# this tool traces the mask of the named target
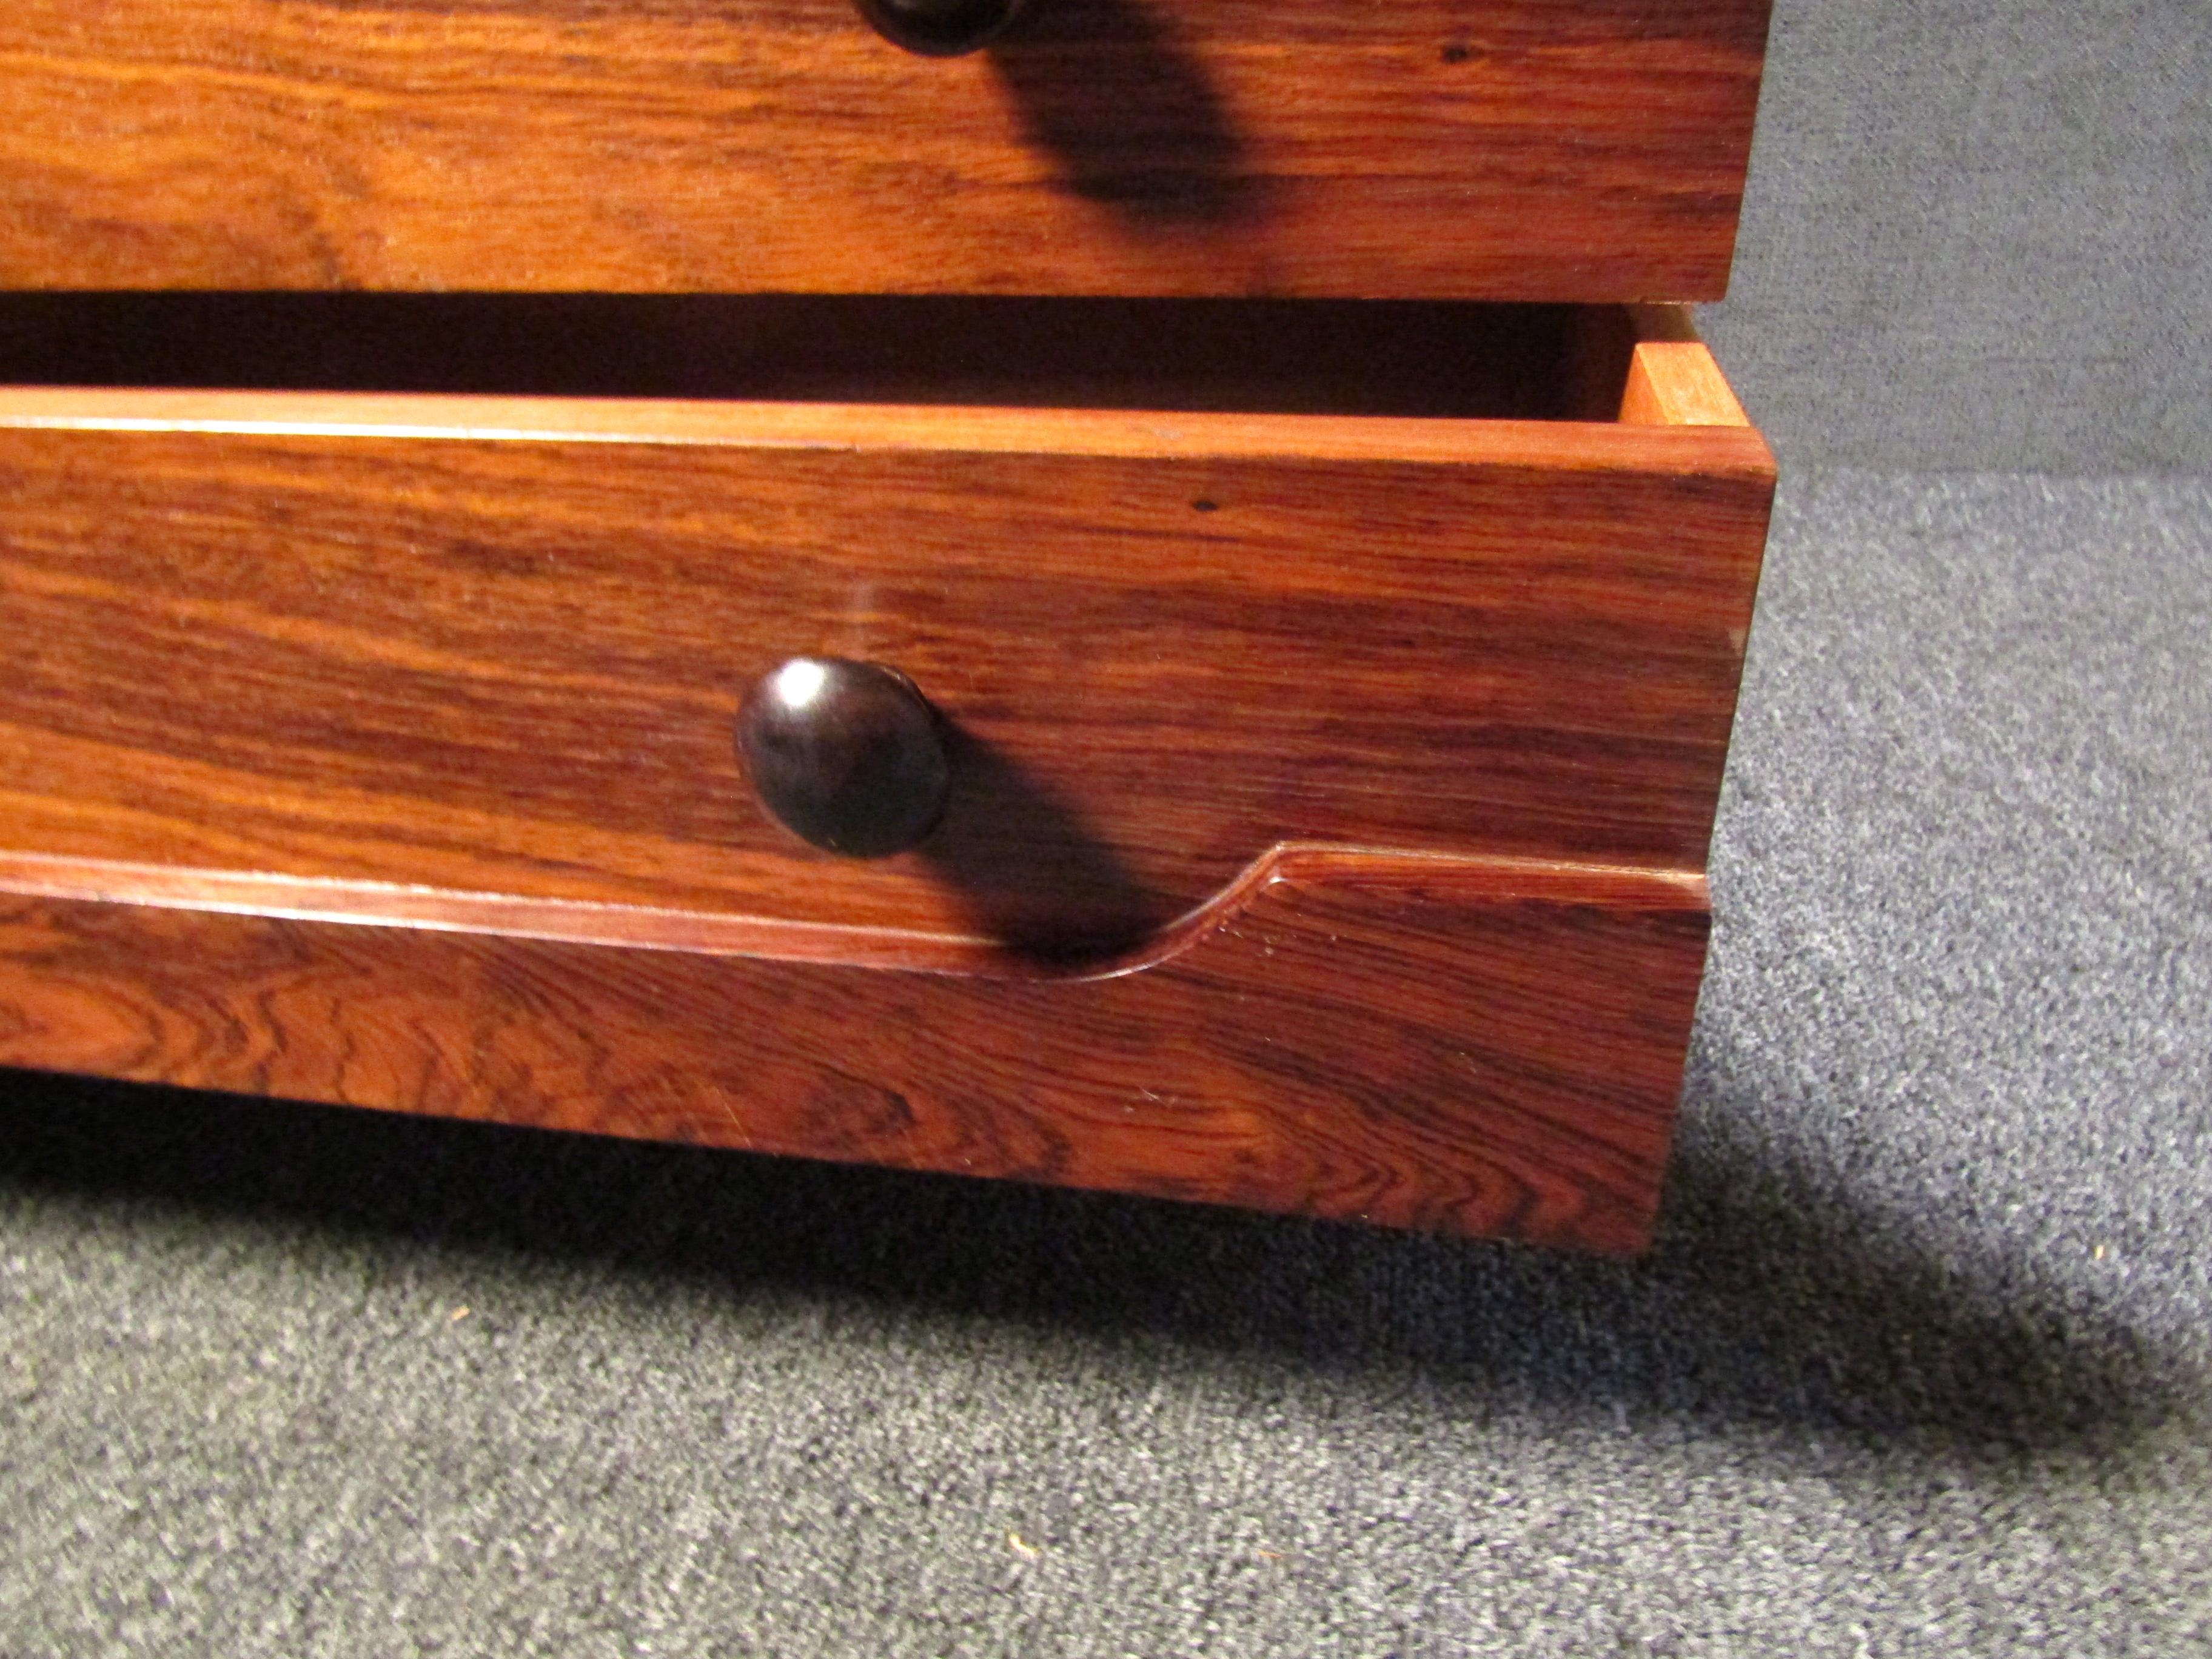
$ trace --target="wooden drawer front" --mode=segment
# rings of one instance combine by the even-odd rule
[[[877,39],[842,0],[478,0],[433,6],[312,0],[12,0],[0,13],[0,283],[18,287],[1355,295],[1607,301],[1713,299],[1724,289],[1754,111],[1769,0],[1043,0],[1004,44],[969,58],[921,59]]]
[[[1261,398],[1327,406],[1340,378],[1277,379],[1304,348],[1182,384],[1182,412],[1080,408],[19,388],[1,391],[0,1063],[1097,1188],[1613,1250],[1649,1237],[1702,968],[1708,911],[1701,867],[1763,537],[1771,464],[1707,356],[1674,313],[1604,313],[1508,351],[1474,327],[1474,405],[1604,417],[1543,420],[1249,413]],[[812,851],[763,816],[731,751],[744,687],[794,652],[884,660],[909,672],[948,719],[955,761],[951,815],[917,850],[866,863]],[[1072,350],[1029,391],[1097,389],[1093,353]],[[1353,382],[1361,403],[1426,404],[1435,386]],[[803,382],[805,352],[749,369],[761,386]]]
[[[1279,842],[1700,867],[1724,753],[1771,481],[1764,448],[1747,429],[1029,411],[51,391],[9,394],[0,418],[0,582],[13,660],[0,690],[0,799],[17,849],[176,866],[259,871],[1066,945],[1124,943],[1206,901]],[[840,860],[798,844],[756,805],[733,759],[732,715],[748,683],[795,653],[878,659],[908,673],[957,729],[954,805],[923,850],[872,863]]]

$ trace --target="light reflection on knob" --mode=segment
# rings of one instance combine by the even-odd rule
[[[745,772],[763,805],[784,826],[811,845],[853,857],[882,857],[908,849],[927,837],[942,816],[951,787],[950,763],[941,720],[909,678],[884,665],[824,657],[794,657],[757,680],[742,702],[735,741]]]

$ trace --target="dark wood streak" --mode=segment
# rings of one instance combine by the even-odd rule
[[[20,287],[1281,295],[1602,301],[1715,299],[1724,289],[1759,82],[1768,0],[1049,0],[992,52],[952,61],[922,61],[880,41],[843,0],[14,0],[0,12],[1,284]]]
[[[1634,1249],[1649,1236],[1702,963],[1706,918],[1701,881],[1642,872],[1320,852],[1285,855],[1203,929],[1162,961],[1101,978],[1019,981],[698,955],[21,895],[0,898],[0,1062],[300,1098],[1133,1192],[1607,1250]]]

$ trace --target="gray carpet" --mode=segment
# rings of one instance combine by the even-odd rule
[[[1998,468],[2075,474],[2212,470],[2212,17],[2201,0],[1778,0],[1731,297],[1700,318],[1748,405],[1786,461],[1909,470]]]
[[[1547,1655],[2202,1654],[2212,1639],[2212,486],[1841,475],[1794,479],[1779,516],[1716,860],[1720,924],[1662,1248],[1627,1266],[1104,1199],[18,1077],[0,1103],[0,1654],[46,1655]]]

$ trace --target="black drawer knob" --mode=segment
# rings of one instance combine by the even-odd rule
[[[736,742],[742,764],[763,806],[787,828],[814,846],[854,857],[882,857],[908,849],[925,838],[940,818],[949,793],[950,766],[942,725],[935,711],[905,675],[881,665],[831,658],[795,657],[781,664],[750,687],[738,713]]]
[[[861,15],[884,38],[909,51],[927,56],[953,56],[977,50],[1001,33],[1023,10],[1026,0],[855,0]]]

